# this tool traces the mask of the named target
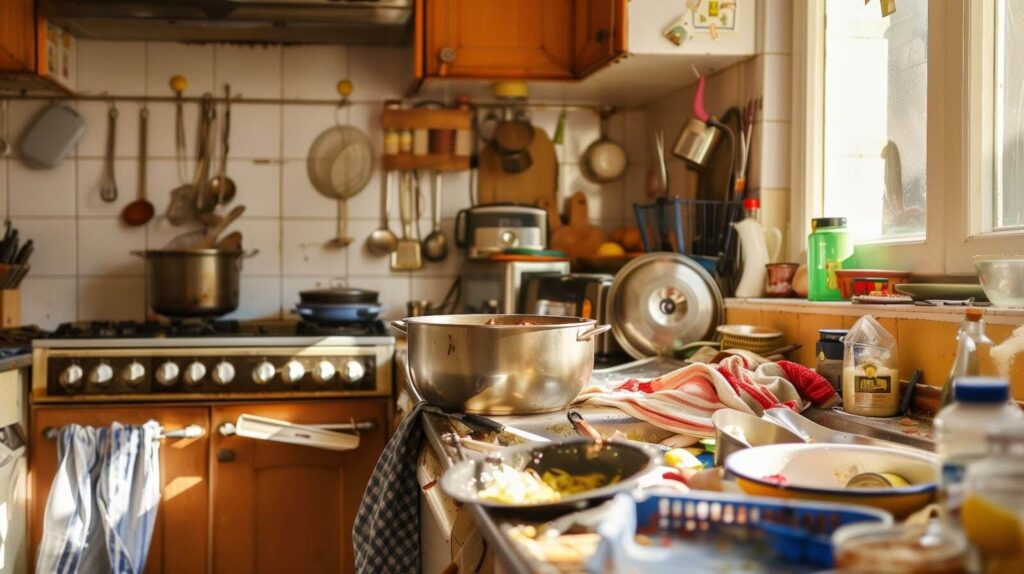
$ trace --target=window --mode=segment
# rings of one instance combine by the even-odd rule
[[[1019,39],[1024,30],[1024,5],[1014,0],[998,0],[996,5],[995,36],[995,107],[994,178],[988,229],[1024,228],[1024,42]]]

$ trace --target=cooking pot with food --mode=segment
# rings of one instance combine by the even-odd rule
[[[393,322],[392,326],[408,336],[409,374],[413,384],[425,401],[450,411],[496,415],[527,414],[557,411],[570,405],[591,377],[594,359],[594,337],[608,330],[608,325],[597,325],[593,319],[535,315],[501,315],[469,314],[424,316]]]

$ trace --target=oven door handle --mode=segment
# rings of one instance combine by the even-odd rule
[[[251,439],[285,443],[338,451],[348,451],[357,449],[360,445],[359,431],[376,429],[376,421],[366,421],[324,425],[304,425],[245,413],[240,415],[234,423],[227,421],[218,426],[218,432],[224,437],[235,435]],[[337,430],[352,430],[353,434],[338,432]]]

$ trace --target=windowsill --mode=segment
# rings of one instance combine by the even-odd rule
[[[820,315],[858,316],[869,314],[879,317],[902,319],[922,319],[933,321],[961,322],[966,309],[962,306],[921,306],[909,304],[889,305],[867,304],[854,304],[848,301],[828,302],[809,301],[805,299],[787,298],[725,298],[726,309],[751,309],[797,313],[811,313]],[[985,321],[991,324],[1020,325],[1024,323],[1024,309],[1016,308],[1001,308],[990,306],[985,308]]]

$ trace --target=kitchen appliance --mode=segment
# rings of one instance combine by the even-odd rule
[[[507,248],[525,248],[543,250],[547,245],[547,215],[545,210],[529,206],[510,204],[493,204],[474,207],[459,211],[456,218],[455,232],[456,242],[459,247],[467,249],[468,258],[479,258],[501,253]]]
[[[544,274],[530,276],[524,283],[522,289],[523,313],[562,316],[572,316],[595,320],[600,325],[610,324],[608,317],[608,301],[613,279],[613,275],[597,273],[572,273],[564,275]],[[595,355],[604,358],[620,355],[624,352],[611,333],[605,333],[595,338]]]
[[[110,40],[160,40],[198,42],[215,42],[389,44],[399,44],[408,40],[413,12],[413,0],[178,0],[171,2],[160,0],[40,0],[39,11],[51,21],[77,36]]]
[[[213,249],[187,250],[183,249],[163,249],[132,253],[146,259],[147,275],[147,298],[153,311],[167,317],[206,317],[223,315],[236,309],[239,302],[239,285],[242,260],[258,252],[224,251]]]
[[[539,261],[517,260],[509,261],[467,260],[463,267],[461,289],[464,309],[470,313],[516,313],[525,309],[522,305],[520,291],[526,280],[533,276],[546,275],[560,276],[569,273],[570,265],[568,261]]]

